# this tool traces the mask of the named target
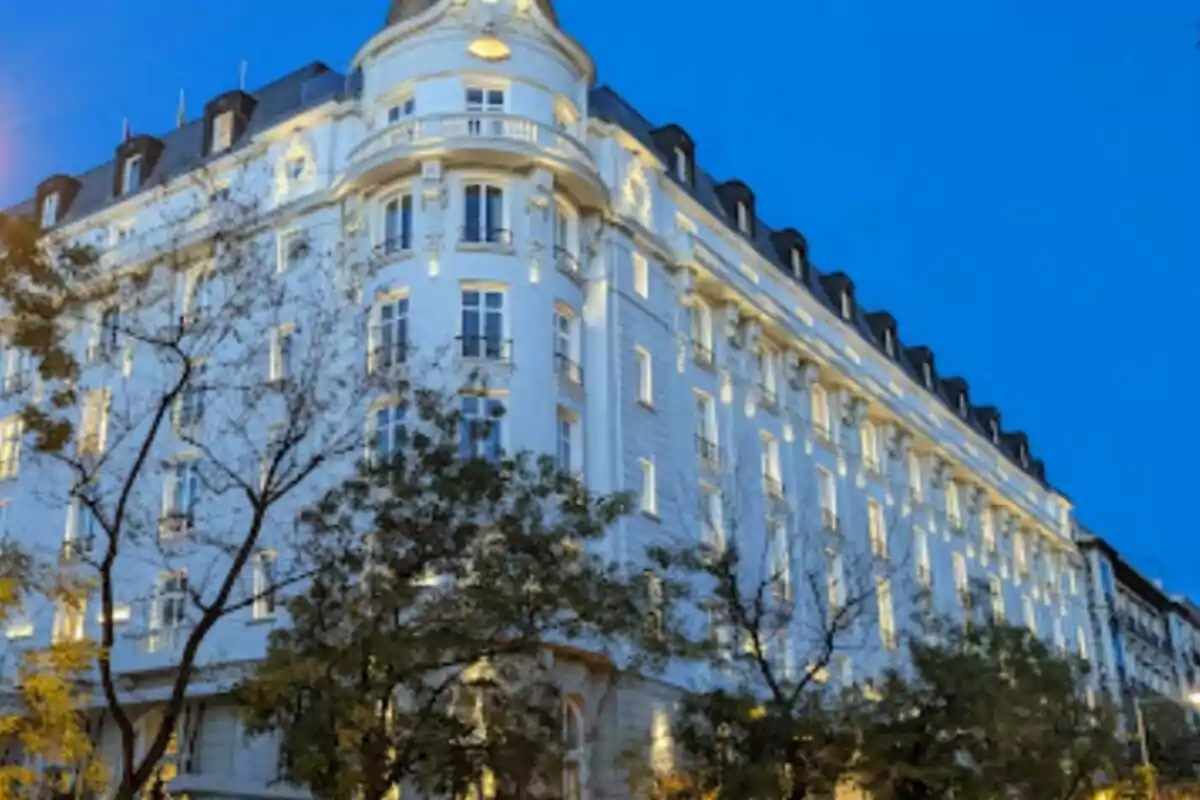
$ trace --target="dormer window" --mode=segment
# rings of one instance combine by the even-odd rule
[[[843,291],[840,298],[841,314],[844,320],[850,320],[853,313],[853,302],[850,293],[847,291]]]
[[[1019,447],[1019,456],[1021,464],[1023,468],[1028,468],[1029,464],[1028,450],[1026,444],[1021,444]]]
[[[41,210],[41,228],[46,229],[53,227],[58,222],[59,196],[57,191],[46,195],[43,199]]]
[[[923,374],[923,380],[926,388],[932,390],[933,388],[933,372],[931,363],[927,361],[922,362]]]
[[[958,395],[958,414],[964,419],[966,419],[968,415],[968,405],[965,392]]]
[[[690,181],[688,157],[683,148],[676,146],[673,151],[674,161],[674,172],[677,179],[682,183],[686,184]]]
[[[744,202],[738,202],[736,206],[737,215],[737,224],[739,229],[742,233],[747,235],[751,233],[750,216],[749,210],[747,206]]]
[[[883,334],[883,341],[885,353],[890,357],[895,357],[895,341],[893,331],[889,328],[885,328]]]
[[[232,111],[224,111],[213,118],[212,125],[212,153],[218,153],[230,149],[233,143],[234,120]]]
[[[143,158],[140,154],[130,154],[124,161],[122,175],[122,195],[128,195],[140,189],[142,178],[142,172],[141,170]]]
[[[793,248],[791,252],[791,268],[794,276],[800,279],[803,275],[803,255],[799,249],[800,248]]]
[[[999,423],[994,419],[992,419],[989,426],[992,443],[995,444],[999,444]]]

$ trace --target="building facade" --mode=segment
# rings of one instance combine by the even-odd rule
[[[972,400],[966,380],[940,374],[931,348],[906,344],[891,314],[862,308],[847,274],[817,269],[799,230],[764,223],[750,186],[704,172],[700,147],[679,124],[652,125],[610,88],[597,86],[591,57],[560,26],[550,0],[393,0],[385,27],[362,47],[345,76],[315,63],[254,92],[231,91],[209,101],[202,116],[163,136],[128,136],[111,161],[83,175],[50,177],[20,211],[36,217],[55,240],[94,244],[114,268],[131,268],[160,251],[172,219],[187,218],[187,236],[204,237],[219,205],[234,196],[252,198],[281,273],[303,274],[311,253],[327,254],[319,281],[368,324],[347,329],[327,367],[349,377],[378,357],[415,364],[416,354],[445,354],[451,376],[484,370],[487,390],[463,398],[465,412],[481,415],[498,403],[507,411],[490,447],[552,452],[597,492],[633,491],[639,512],[617,523],[607,543],[614,557],[630,558],[638,544],[664,534],[738,542],[749,563],[790,577],[822,574],[832,599],[861,578],[873,590],[870,647],[840,661],[845,681],[898,661],[911,590],[925,590],[941,612],[970,614],[974,585],[986,586],[990,613],[1023,623],[1065,652],[1093,653],[1083,561],[1074,543],[1071,502],[1051,485],[1025,434],[1004,429],[999,410]],[[179,739],[176,789],[196,796],[280,797],[272,743],[242,738],[222,667],[255,659],[274,620],[273,609],[249,607],[214,630]],[[584,664],[559,667],[588,735],[577,749],[577,779],[584,797],[622,797],[628,792],[613,762],[630,736],[668,737],[673,688],[698,676],[684,665],[613,695]],[[128,675],[151,675],[169,665],[188,616],[171,603],[203,566],[148,562],[120,588],[122,631],[114,661]],[[0,496],[9,528],[51,549],[78,538],[87,525],[52,471],[23,452],[11,398],[3,426]],[[147,494],[167,524],[213,525],[222,519],[183,457],[167,443]],[[126,349],[118,365],[89,373],[90,386],[113,408],[152,370]],[[85,632],[95,619],[44,609],[9,630],[10,643]],[[304,319],[275,320],[259,326],[265,372],[287,362],[280,344]],[[110,306],[79,327],[80,352],[112,347]],[[5,358],[5,382],[18,394],[26,368],[14,352]],[[777,644],[788,669],[805,669],[804,654],[787,638]],[[144,684],[144,716],[153,722],[162,689]],[[796,590],[797,627],[820,604]]]

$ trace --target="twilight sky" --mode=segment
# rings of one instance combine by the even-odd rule
[[[761,215],[773,226],[795,225],[807,234],[818,266],[850,273],[865,307],[891,310],[907,343],[933,346],[941,373],[967,377],[975,402],[999,405],[1007,428],[1026,430],[1053,483],[1075,501],[1081,520],[1108,538],[1146,573],[1200,600],[1196,459],[1200,452],[1200,420],[1191,419],[1200,385],[1200,247],[1195,236],[1200,216],[1200,8],[1194,0],[920,0],[914,3],[875,0],[555,0],[564,25],[594,55],[602,82],[611,84],[655,123],[680,122],[696,140],[699,161],[719,178],[739,177],[756,190]],[[181,87],[194,117],[209,98],[236,85],[239,61],[248,59],[251,88],[315,59],[342,70],[383,19],[387,0],[107,0],[0,3],[0,209],[22,199],[52,172],[77,172],[111,157],[127,115],[138,133],[171,128]]]

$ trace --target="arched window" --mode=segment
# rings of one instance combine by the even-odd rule
[[[584,715],[580,701],[575,698],[568,698],[563,707],[563,735],[564,754],[563,777],[563,800],[583,800],[584,795],[586,761],[585,756],[585,740]]]

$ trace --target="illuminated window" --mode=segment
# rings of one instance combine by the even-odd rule
[[[635,351],[638,379],[637,386],[638,402],[647,407],[653,407],[653,368],[651,354],[642,347],[636,347]]]
[[[639,463],[641,477],[640,500],[640,508],[643,513],[653,516],[657,516],[656,476],[654,462],[643,458]]]
[[[213,118],[212,125],[212,153],[219,153],[231,148],[233,143],[234,121],[233,111],[225,111]]]
[[[650,289],[649,278],[649,264],[646,258],[639,253],[635,252],[632,257],[633,265],[633,280],[635,293],[643,299],[648,298]]]
[[[875,500],[868,500],[868,531],[872,554],[880,558],[887,558],[889,553],[887,533],[884,516],[883,506]]]
[[[388,199],[383,205],[383,236],[382,249],[387,254],[411,250],[413,245],[413,198],[411,193],[404,193]]]
[[[819,503],[823,528],[832,531],[836,531],[838,523],[836,480],[833,473],[818,465],[817,472]]]
[[[831,418],[829,400],[827,392],[822,385],[814,383],[811,387],[812,424],[818,435],[824,439],[829,439],[831,435]]]

